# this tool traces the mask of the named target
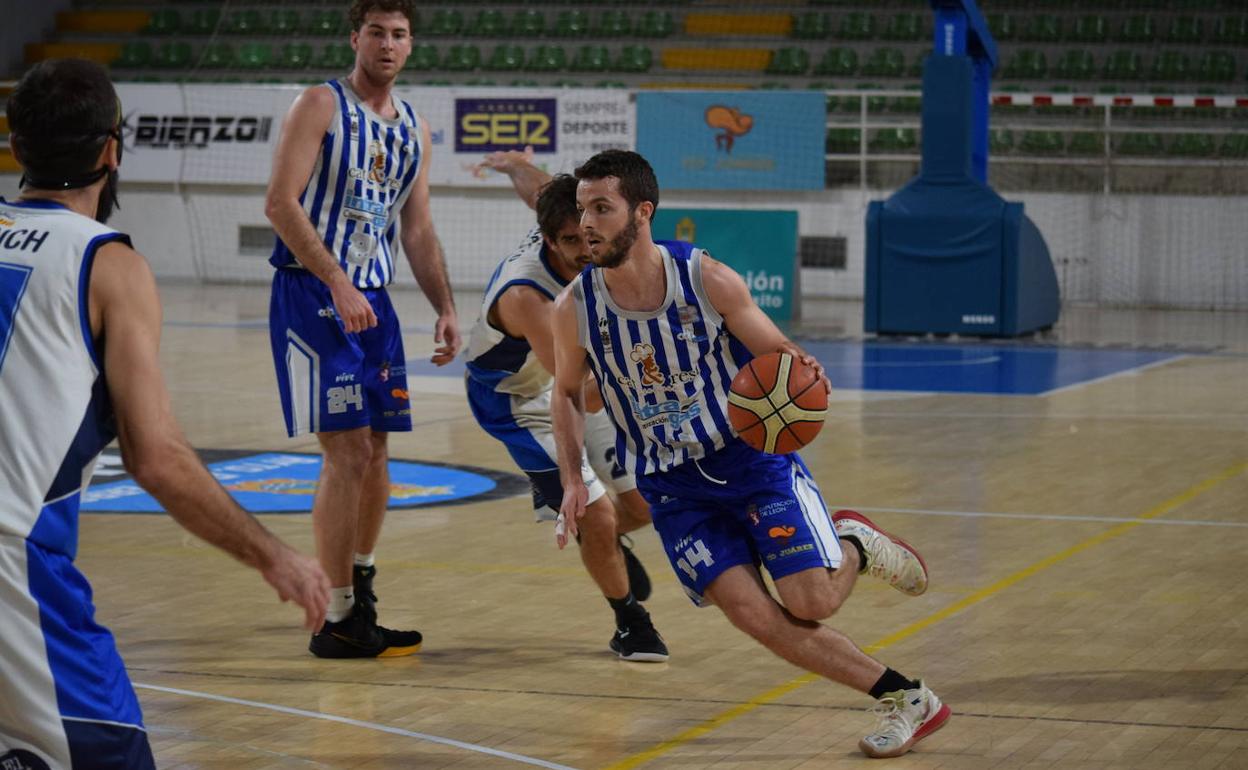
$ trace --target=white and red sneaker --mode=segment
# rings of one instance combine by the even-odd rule
[[[831,516],[838,538],[852,537],[861,544],[866,560],[863,571],[886,582],[903,593],[914,596],[924,594],[928,585],[928,575],[926,565],[919,553],[905,541],[882,530],[864,515],[852,510],[839,510]]]
[[[882,696],[871,711],[881,719],[875,730],[860,740],[859,748],[867,756],[873,758],[886,758],[897,757],[910,751],[916,743],[945,725],[951,716],[951,709],[940,701],[935,694],[920,681],[917,689],[893,691]]]

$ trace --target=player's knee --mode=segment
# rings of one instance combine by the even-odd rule
[[[809,621],[819,621],[829,618],[839,610],[841,603],[839,599],[829,591],[802,591],[793,596],[784,597],[785,608],[796,618]]]
[[[367,433],[352,431],[336,437],[334,441],[324,444],[324,459],[325,463],[342,472],[356,474],[364,473],[374,458],[374,446]]]

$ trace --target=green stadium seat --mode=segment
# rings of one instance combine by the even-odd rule
[[[807,12],[793,16],[792,37],[799,39],[811,39],[818,40],[827,38],[830,31],[830,22],[827,14],[811,12]]]
[[[1008,129],[991,129],[989,132],[989,150],[990,154],[1005,154],[1011,151],[1014,145],[1014,136],[1012,131]]]
[[[843,16],[839,29],[838,37],[849,40],[868,40],[875,37],[875,18],[871,14],[856,11],[848,13]]]
[[[825,152],[832,154],[855,154],[859,152],[861,147],[861,133],[859,129],[853,128],[831,128],[827,130],[825,141]]]
[[[552,36],[565,38],[585,36],[588,32],[590,24],[588,14],[584,11],[578,10],[560,11],[551,32]]]
[[[768,65],[768,75],[805,75],[810,68],[810,56],[805,49],[792,49],[787,47],[774,52]]]
[[[221,31],[226,34],[235,35],[252,35],[265,34],[266,28],[260,12],[256,8],[230,12],[225,18]]]
[[[584,45],[579,48],[571,64],[571,70],[582,72],[604,72],[610,70],[610,58],[606,47],[601,45]]]
[[[651,68],[653,61],[653,53],[648,46],[640,45],[630,45],[623,48],[613,67],[616,71],[638,73],[646,72]]]
[[[1062,37],[1060,21],[1058,17],[1049,15],[1035,15],[1028,18],[1019,34],[1019,39],[1031,42],[1059,42]]]
[[[1179,51],[1162,51],[1154,58],[1151,70],[1151,79],[1172,81],[1183,80],[1187,78],[1191,69],[1190,58],[1187,54]]]
[[[194,11],[188,19],[182,29],[182,33],[188,35],[209,36],[215,33],[221,20],[221,13],[219,9],[213,8],[205,9],[201,8]]]
[[[494,48],[485,65],[485,69],[493,71],[519,72],[524,66],[524,51],[521,46],[514,44],[502,44]]]
[[[475,45],[460,44],[451,46],[442,64],[443,70],[464,72],[476,70],[481,65],[481,56],[479,48]]]
[[[873,95],[866,97],[867,108],[869,113],[878,113],[883,112],[886,108],[888,100],[886,97]],[[874,91],[882,89],[879,84],[865,82],[856,84],[855,89],[862,91]],[[848,99],[847,108],[856,113],[861,109],[862,98],[857,99]]]
[[[1081,132],[1073,132],[1067,145],[1067,153],[1073,155],[1091,156],[1104,154],[1104,135],[1099,132]]]
[[[604,11],[598,18],[598,23],[591,28],[591,35],[607,38],[616,37],[628,37],[632,32],[632,23],[628,14],[620,9]]]
[[[853,49],[843,48],[828,48],[815,67],[815,73],[819,75],[844,76],[855,76],[858,71],[858,55]]]
[[[894,153],[912,151],[918,146],[917,133],[914,128],[881,128],[870,141],[869,148],[872,152],[887,153]]]
[[[463,16],[460,10],[440,8],[434,14],[429,27],[424,30],[424,34],[437,37],[450,37],[460,35],[463,25]]]
[[[1152,43],[1156,36],[1154,20],[1150,16],[1137,15],[1129,17],[1122,22],[1117,38],[1120,42],[1135,43]]]
[[[904,54],[901,50],[893,48],[880,48],[873,51],[863,64],[861,74],[865,76],[876,77],[901,77],[906,75]]]
[[[1142,69],[1142,62],[1140,54],[1133,50],[1118,50],[1111,53],[1104,63],[1103,77],[1110,80],[1140,80]]]
[[[672,14],[666,11],[647,11],[642,17],[636,28],[635,34],[642,38],[667,38],[673,33],[675,26]]]
[[[1062,134],[1057,131],[1030,130],[1023,132],[1019,145],[1020,152],[1030,155],[1058,155],[1062,153],[1064,148],[1064,142]]]
[[[1076,19],[1068,39],[1075,42],[1096,43],[1103,43],[1108,39],[1109,23],[1106,17],[1101,15],[1085,15]]]
[[[236,63],[236,54],[232,44],[225,42],[215,42],[209,44],[202,49],[199,60],[199,67],[213,69],[226,69],[234,67]]]
[[[1172,7],[1178,10],[1203,11],[1212,11],[1217,10],[1220,4],[1220,0],[1171,0]],[[1227,5],[1231,5],[1235,0],[1228,0]]]
[[[920,40],[924,34],[924,24],[921,16],[916,13],[904,13],[891,16],[881,34],[882,39],[902,41],[913,41]]]
[[[1236,63],[1233,55],[1225,51],[1208,51],[1201,55],[1197,68],[1197,78],[1202,81],[1209,82],[1229,82],[1235,79]]]
[[[171,41],[163,44],[153,52],[151,63],[153,67],[165,69],[185,69],[190,67],[192,63],[192,49],[189,43],[181,41]]]
[[[545,21],[544,14],[539,10],[527,9],[516,13],[512,18],[510,30],[513,37],[524,39],[530,39],[540,37],[544,33]]]
[[[239,47],[237,58],[237,64],[239,68],[247,70],[265,70],[270,68],[273,63],[272,48],[268,43],[248,42]]]
[[[1212,38],[1214,42],[1243,46],[1248,46],[1248,16],[1229,17],[1219,18],[1215,24]]]
[[[300,19],[298,11],[284,8],[282,9],[275,9],[271,11],[265,23],[268,34],[276,36],[289,37],[297,34],[300,27]]]
[[[786,90],[791,89],[791,85],[789,83],[781,81],[767,81],[758,86],[762,90]]]
[[[479,11],[463,32],[465,36],[486,37],[498,37],[503,35],[506,27],[505,19],[501,11],[493,9]]]
[[[421,71],[429,71],[438,69],[438,52],[436,47],[430,44],[419,44],[414,46],[411,54],[406,62],[405,69]]]
[[[348,43],[331,43],[324,46],[314,62],[317,69],[343,70],[353,66],[355,59],[355,53]]]
[[[1164,154],[1164,144],[1160,134],[1150,133],[1126,133],[1119,142],[1117,150],[1119,154],[1134,156],[1156,156]]]
[[[1014,56],[1007,62],[1003,70],[1004,77],[1012,79],[1037,79],[1045,77],[1047,73],[1047,64],[1045,54],[1041,51],[1033,49],[1023,49],[1016,52]]]
[[[177,9],[169,8],[162,8],[153,11],[146,26],[142,30],[142,34],[159,35],[170,35],[177,34],[181,29],[182,23],[181,14]]]
[[[113,68],[135,69],[147,67],[152,61],[152,49],[150,43],[140,40],[136,41],[132,40],[123,44],[119,57],[110,64]]]
[[[571,89],[584,87],[581,81],[572,79],[561,79],[563,78],[553,81],[552,86],[559,88],[566,88]]]
[[[331,10],[313,10],[305,18],[303,30],[305,34],[316,36],[332,36],[345,33],[350,24],[344,12]]]
[[[1054,74],[1058,77],[1065,80],[1089,80],[1095,78],[1096,74],[1095,60],[1092,53],[1087,50],[1068,50],[1059,59],[1054,68]]]
[[[1180,134],[1174,136],[1169,148],[1169,154],[1184,157],[1211,157],[1216,154],[1216,144],[1213,136],[1206,134]]]
[[[278,67],[284,69],[306,69],[311,63],[313,54],[311,44],[301,43],[290,43],[283,45],[277,63]]]
[[[594,88],[620,89],[624,89],[628,87],[625,82],[612,80],[601,80],[594,84]]]
[[[921,84],[913,84],[904,88],[907,90],[911,90],[915,92],[914,96],[893,97],[890,102],[890,107],[894,112],[912,114],[916,114],[921,112],[922,101],[921,94]]]
[[[553,72],[567,69],[566,53],[562,47],[557,45],[539,45],[530,52],[526,67],[529,71],[544,72]]]
[[[1219,152],[1222,157],[1233,158],[1248,158],[1248,133],[1241,133],[1237,134],[1229,134],[1224,136]]]
[[[987,15],[987,21],[990,31],[996,41],[1008,41],[1013,40],[1016,36],[1016,31],[1014,22],[1011,16],[1004,14],[996,13]]]
[[[1201,41],[1203,30],[1203,24],[1200,19],[1192,16],[1179,16],[1172,19],[1165,35],[1165,41],[1169,43],[1184,44],[1193,44]]]

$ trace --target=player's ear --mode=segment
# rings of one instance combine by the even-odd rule
[[[655,211],[655,207],[653,203],[648,201],[641,201],[637,206],[635,211],[639,218],[637,223],[648,223],[652,222]]]

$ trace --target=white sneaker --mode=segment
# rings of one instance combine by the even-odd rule
[[[946,724],[951,714],[951,709],[945,705],[920,680],[918,689],[902,690],[884,694],[870,711],[881,719],[875,730],[860,740],[859,748],[866,756],[874,758],[887,758],[899,756],[908,752],[918,742]]]
[[[832,519],[838,538],[854,537],[862,546],[867,562],[863,571],[886,582],[903,593],[914,596],[921,595],[927,590],[928,576],[925,563],[917,551],[905,541],[893,536],[881,529],[865,516],[857,512],[849,510],[841,510],[832,515]]]

